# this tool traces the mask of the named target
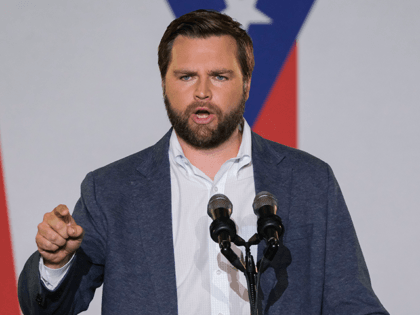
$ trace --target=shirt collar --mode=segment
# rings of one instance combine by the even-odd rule
[[[242,140],[241,145],[239,149],[238,154],[236,158],[240,160],[246,160],[246,163],[241,166],[248,164],[251,161],[252,153],[251,129],[246,120],[244,119],[243,131],[242,136]]]
[[[244,120],[242,138],[241,144],[237,155],[235,158],[228,160],[231,161],[237,162],[235,168],[237,173],[243,167],[247,165],[251,162],[252,156],[251,128],[245,119]],[[191,164],[185,156],[174,129],[173,129],[171,134],[169,146],[169,155],[171,162],[174,162],[181,166],[187,170],[191,168]]]

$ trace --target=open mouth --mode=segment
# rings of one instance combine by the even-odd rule
[[[210,112],[206,110],[200,109],[196,111],[195,114],[198,118],[207,118],[210,114]]]

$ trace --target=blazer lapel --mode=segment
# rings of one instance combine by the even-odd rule
[[[148,149],[151,151],[137,168],[143,178],[141,182],[141,191],[137,195],[142,211],[138,211],[138,220],[140,233],[143,241],[143,247],[145,255],[144,259],[148,262],[152,282],[154,285],[155,300],[161,314],[177,314],[177,298],[172,228],[171,194],[170,171],[168,152],[171,129],[157,144]]]
[[[288,219],[290,204],[290,193],[292,174],[292,170],[289,168],[281,165],[286,156],[286,154],[281,151],[274,150],[269,141],[264,139],[255,133],[252,133],[252,148],[254,172],[254,177],[256,193],[263,191],[267,191],[273,194],[278,199],[278,209],[277,214],[282,220],[285,227],[288,225]],[[265,247],[265,242],[261,242],[258,247],[258,259],[262,258],[263,251]]]

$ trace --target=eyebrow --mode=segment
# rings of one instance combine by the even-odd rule
[[[187,74],[189,75],[193,75],[197,74],[197,72],[192,70],[185,69],[181,69],[179,70],[175,70],[172,72],[176,75],[183,75]]]
[[[232,74],[235,72],[232,70],[226,69],[222,68],[224,69],[218,69],[212,70],[208,72],[209,75],[214,76],[222,74]]]
[[[220,69],[216,69],[208,71],[208,75],[215,76],[215,75],[226,74],[233,74],[234,72],[233,70],[225,69],[226,68],[222,68]],[[185,69],[178,69],[180,70],[175,70],[172,72],[176,75],[197,75],[197,71],[193,70]]]

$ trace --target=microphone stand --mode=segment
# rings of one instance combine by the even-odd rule
[[[253,257],[249,248],[253,245],[256,245],[260,243],[261,239],[257,232],[247,242],[237,234],[233,240],[234,244],[238,246],[244,246],[246,255],[245,258],[245,264],[241,262],[238,256],[232,250],[229,242],[220,243],[221,252],[233,266],[244,273],[247,282],[249,301],[250,303],[251,315],[258,315],[258,291],[260,275],[265,271],[267,266],[264,266],[264,262],[270,262],[274,257],[279,247],[279,242],[272,239],[267,243],[267,247],[265,248],[263,256],[258,262],[256,268]]]
[[[238,235],[237,234],[234,240],[233,239],[235,245],[240,246],[244,246],[246,255],[245,258],[245,267],[243,271],[247,281],[248,293],[251,311],[251,315],[257,315],[258,311],[256,306],[257,306],[256,294],[258,289],[257,286],[257,276],[258,272],[255,265],[253,257],[250,250],[251,245],[256,245],[260,243],[260,238],[256,232],[247,242]]]
[[[259,270],[256,268],[253,257],[250,250],[250,246],[259,244],[261,240],[258,234],[256,232],[247,242],[237,234],[233,241],[236,246],[244,246],[246,255],[245,258],[245,265],[231,249],[229,241],[222,244],[220,244],[221,252],[233,266],[244,273],[247,282],[249,301],[250,303],[251,315],[258,315],[258,295],[259,277],[261,273],[265,271],[262,262],[264,258],[271,261],[277,251],[279,245],[278,243],[267,247],[264,252],[264,256],[257,264]]]
[[[213,220],[210,226],[210,236],[219,245],[221,252],[234,267],[243,272],[246,278],[251,312],[251,315],[258,315],[258,292],[260,276],[266,269],[267,265],[263,266],[265,261],[270,262],[274,257],[279,247],[279,239],[283,231],[281,219],[275,215],[276,208],[273,210],[269,203],[266,205],[264,199],[262,205],[257,208],[259,217],[257,224],[259,233],[255,233],[247,242],[236,233],[236,228],[235,224],[230,218],[232,205],[226,196],[219,194],[214,196],[209,200],[208,213]],[[258,271],[255,265],[253,257],[250,250],[250,246],[259,244],[263,238],[266,242],[266,246],[262,259],[257,263]],[[245,265],[234,252],[231,247],[231,242],[238,246],[245,246]],[[272,195],[266,192],[261,192],[264,193],[259,198],[269,197]]]

